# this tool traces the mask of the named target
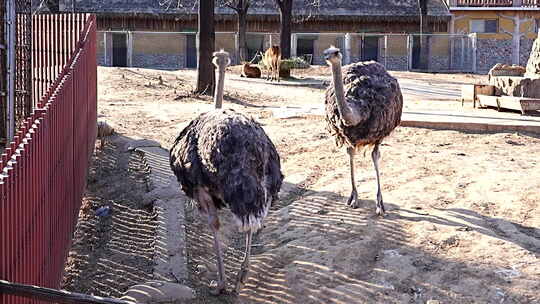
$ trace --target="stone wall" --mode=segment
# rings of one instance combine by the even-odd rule
[[[135,67],[147,68],[164,69],[179,69],[185,67],[185,56],[178,54],[158,54],[138,53],[134,53],[132,59],[132,66]]]
[[[388,56],[386,59],[386,70],[402,71],[406,71],[408,68],[408,57],[406,56]]]
[[[524,37],[522,37],[520,41],[520,63],[518,63],[522,66],[526,66],[532,47],[534,40],[535,39],[531,39]]]
[[[434,71],[444,71],[451,70],[450,63],[450,57],[448,56],[435,56],[431,55],[429,61],[428,66],[429,70]]]
[[[510,64],[512,63],[512,45],[511,40],[489,39],[478,39],[477,44],[477,71],[480,73],[486,73],[492,67],[497,63]]]

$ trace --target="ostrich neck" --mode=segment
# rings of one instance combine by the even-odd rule
[[[354,125],[358,123],[357,115],[354,115],[353,111],[347,103],[345,99],[344,86],[342,76],[341,64],[333,64],[332,69],[334,89],[338,110],[340,117],[346,125]]]
[[[218,70],[218,75],[216,84],[216,88],[214,94],[214,98],[215,108],[218,109],[222,108],[223,95],[224,87],[225,69],[221,67]]]

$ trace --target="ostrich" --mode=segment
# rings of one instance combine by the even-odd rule
[[[187,196],[196,201],[201,217],[206,218],[213,233],[218,272],[218,281],[212,293],[218,296],[225,288],[225,275],[222,250],[218,237],[219,223],[218,210],[224,207],[230,208],[240,232],[245,232],[245,256],[237,277],[235,291],[239,292],[246,280],[248,274],[252,234],[261,228],[272,202],[277,199],[283,178],[281,171],[280,158],[272,142],[258,123],[252,119],[230,109],[215,109],[196,118],[180,133],[170,151],[170,165]],[[213,62],[219,70],[214,101],[217,107],[222,103],[225,68],[230,62],[228,53],[221,51],[215,53]]]
[[[376,214],[383,217],[385,211],[381,191],[378,161],[380,157],[379,146],[383,139],[391,133],[400,122],[403,100],[400,88],[397,80],[388,74],[382,65],[374,61],[357,63],[347,66],[342,77],[341,62],[342,56],[339,49],[332,46],[324,51],[325,59],[332,69],[333,84],[327,88],[325,101],[326,119],[329,131],[334,135],[338,146],[346,145],[350,161],[352,192],[346,204],[356,209],[359,205],[354,175],[354,155],[362,148],[372,147],[372,156],[377,178],[377,195]]]

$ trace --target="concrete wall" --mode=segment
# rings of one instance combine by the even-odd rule
[[[318,38],[314,41],[314,45],[313,64],[322,65],[326,64],[323,55],[324,50],[328,48],[332,45],[340,47],[339,42],[339,37],[342,37],[344,40],[344,34],[334,34],[336,35],[330,34],[330,35],[326,34],[324,35],[319,35]]]
[[[229,52],[231,60],[233,64],[237,64],[236,48],[235,35],[234,33],[216,33],[215,40],[215,46],[216,50],[224,49],[225,51]]]
[[[133,44],[132,66],[135,67],[173,69],[177,69],[185,67],[186,39],[184,34],[174,33],[147,33],[135,32],[132,34]]]
[[[97,35],[97,57],[98,65],[107,66],[112,66],[112,34],[108,33],[98,32]]]

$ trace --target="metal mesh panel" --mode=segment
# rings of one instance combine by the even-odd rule
[[[475,72],[475,35],[447,34],[376,34],[366,33],[351,35],[349,48],[350,62],[374,60],[384,65],[387,70],[407,71],[452,72]]]
[[[31,29],[31,0],[15,0],[16,18],[16,22],[15,67],[15,117],[18,129],[20,123],[31,114],[32,108],[31,87],[32,89],[31,74]]]
[[[473,37],[466,35],[448,35],[441,34],[437,35],[411,35],[410,42],[410,64],[412,70],[427,71],[471,72],[474,72],[473,58],[474,54],[473,41]]]

